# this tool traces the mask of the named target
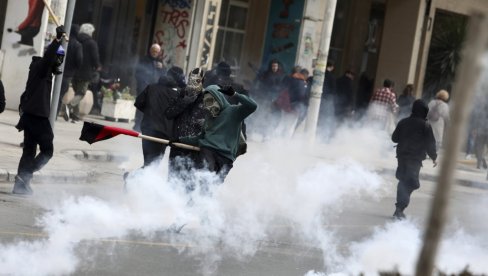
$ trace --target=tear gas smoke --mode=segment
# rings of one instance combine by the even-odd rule
[[[377,160],[386,159],[394,163],[394,151],[388,135],[368,128],[342,128],[336,131],[329,144],[315,146],[312,150],[305,142],[269,138],[266,142],[252,145],[246,155],[238,158],[224,185],[218,186],[216,176],[205,172],[194,172],[191,179],[196,183],[204,183],[209,190],[201,190],[199,185],[189,198],[181,181],[167,181],[166,163],[157,163],[131,174],[125,194],[121,192],[109,198],[99,198],[91,196],[66,196],[57,200],[38,221],[47,237],[34,241],[23,241],[0,245],[0,265],[2,273],[18,275],[62,275],[76,272],[83,256],[76,249],[82,241],[89,241],[95,245],[98,241],[111,238],[116,239],[138,235],[150,240],[157,238],[163,231],[177,250],[198,257],[201,262],[201,273],[208,275],[215,271],[224,256],[245,261],[259,250],[264,240],[271,240],[281,234],[291,235],[292,239],[322,249],[324,264],[324,272],[309,271],[306,276],[339,275],[353,275],[361,272],[377,275],[378,270],[391,270],[396,267],[403,273],[412,273],[420,245],[421,227],[416,222],[408,221],[390,223],[378,228],[372,236],[358,242],[341,241],[337,234],[326,226],[352,202],[360,207],[362,201],[378,200],[387,195],[393,197],[395,183],[389,183],[372,170]],[[488,272],[488,267],[483,261],[488,259],[487,241],[464,234],[460,231],[444,239],[437,266],[446,272],[458,272],[468,263],[473,272]],[[185,235],[169,233],[165,230],[184,224]],[[277,222],[289,226],[289,232],[281,233],[275,226]],[[385,213],[389,215],[394,206],[385,206]],[[346,244],[347,250],[339,249],[339,243]],[[181,244],[192,245],[185,248]]]

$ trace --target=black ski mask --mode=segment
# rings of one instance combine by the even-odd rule
[[[52,71],[54,75],[58,75],[62,73],[62,72],[59,68],[62,64],[64,62],[65,54],[64,48],[61,46],[60,45],[56,53],[55,59],[53,65]]]

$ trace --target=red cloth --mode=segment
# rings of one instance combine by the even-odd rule
[[[88,142],[90,144],[103,140],[109,139],[118,135],[121,134],[137,137],[141,134],[138,132],[126,129],[115,127],[108,126],[104,126],[99,124],[88,122],[84,122],[84,124],[81,133],[80,140]]]
[[[44,8],[44,4],[43,0],[29,0],[29,7],[27,16],[24,20],[18,27],[19,30],[22,30],[28,27],[40,27],[41,25],[42,17]]]
[[[277,99],[274,101],[274,105],[281,110],[285,111],[286,112],[292,112],[293,110],[292,106],[291,108],[290,98],[289,94],[288,89],[284,89],[279,95]]]

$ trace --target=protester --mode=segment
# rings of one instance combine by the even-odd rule
[[[220,87],[216,85],[212,85],[204,89],[203,100],[203,105],[207,113],[205,121],[204,129],[198,136],[184,137],[179,137],[179,141],[187,144],[196,145],[200,147],[199,155],[200,161],[206,169],[217,174],[222,182],[230,171],[237,156],[243,121],[257,109],[257,104],[250,98],[245,95],[238,93],[230,86],[224,87]],[[223,95],[236,99],[239,105],[231,105]]]
[[[280,63],[277,59],[272,59],[269,63],[266,71],[262,72],[257,78],[257,84],[258,84],[256,88],[257,92],[254,97],[259,99],[263,102],[270,102],[271,100],[276,98],[280,90],[282,81],[284,74],[282,67]]]
[[[477,163],[477,169],[487,169],[488,165],[485,158],[485,150],[488,143],[488,107],[484,100],[480,100],[480,101],[476,103],[473,118],[473,125],[475,129],[474,134],[474,152],[476,157]]]
[[[383,83],[383,87],[375,91],[371,99],[368,110],[368,114],[367,116],[370,122],[381,129],[389,132],[389,134],[394,127],[394,117],[398,110],[398,106],[396,103],[396,96],[394,92],[393,93],[394,82],[386,78]]]
[[[295,66],[293,69],[291,74],[283,79],[282,91],[274,103],[277,108],[281,110],[281,116],[280,121],[275,130],[276,135],[291,138],[295,132],[299,122],[306,116],[308,94],[306,94],[307,86],[308,71],[303,71],[300,66]]]
[[[443,143],[443,138],[446,125],[448,124],[450,119],[449,112],[449,107],[447,103],[449,97],[449,93],[445,90],[441,90],[436,93],[435,99],[429,102],[429,113],[427,117],[429,122],[431,125],[434,132],[434,137],[435,135],[437,145],[437,149],[440,149]]]
[[[61,45],[62,38],[65,33],[63,26],[56,28],[56,37],[48,47],[42,58],[34,56],[29,68],[29,73],[25,91],[22,95],[20,101],[20,108],[21,116],[16,128],[20,131],[24,130],[23,151],[19,164],[18,170],[13,189],[13,194],[23,194],[28,195],[34,193],[29,185],[34,172],[39,170],[48,163],[53,154],[53,142],[54,136],[51,125],[49,121],[51,98],[52,81],[53,73],[59,71],[58,67],[63,63],[65,53]],[[36,156],[37,147],[39,145],[40,149],[40,153]]]
[[[329,60],[326,65],[326,70],[324,76],[324,82],[322,88],[322,96],[319,113],[318,126],[319,135],[326,140],[331,137],[335,128],[334,97],[336,93],[336,79],[334,75],[335,65],[334,61]]]
[[[420,187],[419,176],[420,169],[422,166],[422,161],[426,158],[426,154],[431,158],[435,167],[437,158],[435,138],[430,124],[426,122],[426,117],[429,109],[425,103],[420,99],[413,102],[412,112],[410,116],[401,120],[396,127],[392,135],[392,141],[398,143],[396,151],[398,164],[396,173],[396,177],[399,181],[397,189],[396,209],[393,215],[395,219],[404,219],[405,215],[403,212],[410,202],[410,196],[412,192]]]
[[[135,76],[137,85],[136,88],[137,96],[142,93],[142,92],[148,85],[156,83],[160,77],[165,74],[165,70],[161,58],[161,48],[159,44],[153,44],[149,49],[148,54],[141,58],[136,68]],[[140,126],[143,114],[138,110],[135,117],[135,123],[133,129],[140,132]]]
[[[6,103],[4,87],[2,82],[0,79],[0,113],[2,113],[5,109]]]
[[[171,77],[167,75],[160,77],[157,83],[148,85],[137,97],[134,106],[144,114],[141,123],[141,134],[168,140],[174,139],[173,134],[173,120],[166,118],[165,111],[178,95],[178,91],[176,81]],[[165,154],[166,145],[161,143],[155,142],[148,140],[142,140],[142,147],[144,159],[144,167],[147,166]]]
[[[80,69],[83,62],[83,49],[81,43],[78,41],[77,36],[79,32],[80,27],[74,23],[71,27],[68,45],[68,50],[65,62],[64,70],[60,93],[57,114],[61,109],[62,105],[62,100],[64,96],[68,90],[72,80],[77,70]],[[67,122],[69,119],[69,109],[65,104],[63,110],[63,117]]]
[[[165,112],[168,119],[174,120],[174,137],[188,137],[197,136],[202,132],[206,114],[203,104],[203,89],[202,85],[203,79],[203,70],[199,68],[195,68],[190,72],[187,85],[184,90],[180,90],[178,96],[170,105]],[[200,166],[199,161],[199,153],[196,151],[173,147],[170,152],[169,160],[170,164],[170,175],[179,177],[184,180],[186,180],[188,174],[192,168]],[[190,181],[185,181],[186,186],[187,191],[194,190],[194,184]]]
[[[401,96],[398,97],[397,101],[398,107],[399,105],[398,118],[396,119],[400,120],[409,116],[412,108],[413,102],[415,101],[415,97],[413,95],[413,91],[414,87],[413,84],[407,84],[404,89]]]
[[[352,114],[353,108],[353,82],[355,75],[352,70],[346,70],[343,76],[336,80],[336,91],[334,99],[334,108],[336,120],[337,122],[341,122]]]
[[[76,96],[69,102],[70,116],[73,121],[80,121],[79,104],[85,95],[92,80],[97,77],[98,73],[102,69],[99,57],[99,51],[97,43],[92,37],[95,30],[94,26],[90,23],[86,23],[81,25],[79,33],[77,37],[83,48],[83,61],[81,67],[76,72],[72,80],[73,88]]]

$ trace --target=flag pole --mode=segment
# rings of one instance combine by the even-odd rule
[[[164,144],[169,144],[170,142],[169,140],[158,138],[141,134],[140,135],[139,133],[138,138]],[[175,146],[175,147],[192,150],[196,151],[200,151],[200,148],[198,147],[185,144],[181,143],[172,143],[170,144]]]

